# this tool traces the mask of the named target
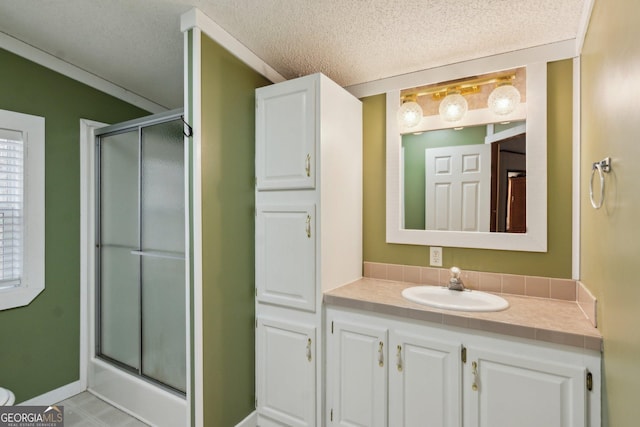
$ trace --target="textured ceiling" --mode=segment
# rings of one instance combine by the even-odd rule
[[[198,8],[282,75],[289,78],[321,71],[343,86],[347,86],[457,62],[575,38],[582,18],[585,0],[217,0],[2,0],[0,4],[0,31],[49,53],[164,106],[171,108],[182,106],[182,84],[183,39],[180,30],[180,15],[194,7]]]

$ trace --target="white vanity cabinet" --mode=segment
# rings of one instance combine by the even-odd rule
[[[257,349],[257,370],[261,373],[256,380],[257,397],[262,413],[289,426],[311,426],[315,424],[316,415],[315,411],[316,405],[315,399],[316,379],[315,365],[316,353],[316,329],[313,325],[296,324],[266,317],[258,317],[257,322],[257,331],[256,335]]]
[[[256,295],[257,301],[310,311],[316,311],[316,233],[315,226],[316,222],[315,205],[307,204],[305,205],[258,205],[256,209]]]
[[[316,159],[317,90],[321,82],[315,75],[288,81],[258,89],[256,93],[256,185],[258,190],[315,189]]]
[[[376,317],[329,308],[327,312],[327,406],[329,425],[338,426],[373,426],[377,427],[426,426],[461,427],[461,344],[429,333],[422,327],[386,322]]]
[[[514,427],[600,427],[600,392],[596,385],[600,376],[600,354],[593,351],[439,325],[342,308],[327,307],[327,370],[326,374],[328,426],[373,426]],[[369,372],[388,377],[388,381],[367,379],[374,378]],[[384,359],[384,368],[375,363]],[[380,348],[387,348],[380,355]]]
[[[586,383],[588,372],[585,361],[581,359],[580,354],[572,354],[561,351],[541,352],[534,346],[513,346],[504,341],[490,347],[470,346],[467,351],[468,360],[464,378],[465,401],[464,416],[464,425],[471,427],[536,427],[543,426],[548,427],[591,426],[598,425],[599,419],[588,422],[589,394]]]
[[[329,410],[329,422],[335,426],[358,426],[387,427],[387,359],[388,329],[374,324],[370,324],[364,319],[330,319],[327,346],[327,386],[329,397],[327,404],[331,402]]]
[[[389,426],[430,426],[457,427],[461,425],[461,385],[459,380],[461,376],[461,343],[411,326],[395,326],[390,332],[389,354]]]
[[[324,397],[323,332],[322,292],[361,278],[362,274],[362,109],[360,101],[323,75],[316,74],[256,89],[256,190],[255,194],[256,325],[256,406],[259,426],[325,426],[323,407]]]

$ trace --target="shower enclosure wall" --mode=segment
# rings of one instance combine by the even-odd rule
[[[97,394],[111,394],[106,399],[115,400],[119,392],[108,387],[101,390],[100,385],[111,382],[103,377],[114,370],[104,369],[102,362],[120,370],[113,375],[119,378],[126,374],[141,387],[155,387],[158,395],[168,395],[183,400],[187,389],[187,370],[185,248],[185,170],[184,127],[180,110],[103,128],[96,131],[95,305],[95,358],[101,362],[93,383]],[[166,404],[158,400],[153,406]],[[128,403],[114,402],[122,407]]]

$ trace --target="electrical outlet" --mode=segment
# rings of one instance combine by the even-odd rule
[[[443,252],[441,247],[430,247],[430,265],[433,266],[441,267],[442,265]]]

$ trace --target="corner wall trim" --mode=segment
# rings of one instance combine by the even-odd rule
[[[199,27],[192,27],[192,64],[188,65],[189,44],[188,40],[189,30],[185,31],[185,83],[187,88],[191,80],[192,92],[192,98],[189,102],[189,91],[185,89],[185,111],[186,117],[191,118],[194,133],[192,137],[192,154],[190,170],[192,185],[191,189],[193,200],[189,208],[192,222],[192,247],[193,253],[190,259],[190,263],[193,267],[193,275],[189,277],[193,287],[193,295],[190,306],[193,322],[193,341],[189,343],[192,354],[189,374],[193,379],[193,384],[189,383],[190,389],[189,402],[192,408],[190,415],[191,425],[195,427],[204,427],[204,357],[203,342],[204,338],[203,321],[202,248],[202,167],[201,162],[202,136],[201,61],[201,42],[202,32]]]
[[[169,109],[87,71],[80,68],[35,47],[13,37],[0,31],[0,48],[1,48],[70,78],[119,99],[138,107],[153,113],[165,112]]]
[[[581,86],[581,62],[580,57],[575,57],[573,61],[573,112],[572,135],[573,139],[572,144],[572,217],[572,279],[579,280],[581,276],[581,238],[580,234],[581,224],[580,220],[581,216],[581,207],[580,203],[581,193],[581,94],[580,90]]]
[[[588,28],[593,10],[595,0],[586,0],[584,3],[582,12],[580,20],[578,25],[578,29],[576,37],[576,57],[581,55]]]
[[[80,380],[74,382],[58,388],[18,404],[18,406],[48,406],[60,402],[78,394],[86,390],[82,385]]]
[[[246,417],[246,418],[236,425],[236,427],[256,427],[257,425],[257,413],[258,412],[254,411],[253,412]]]
[[[195,7],[181,16],[181,31],[185,32],[193,28],[198,28],[205,34],[218,43],[251,68],[274,83],[277,83],[286,80],[284,77],[220,26],[211,18]]]

